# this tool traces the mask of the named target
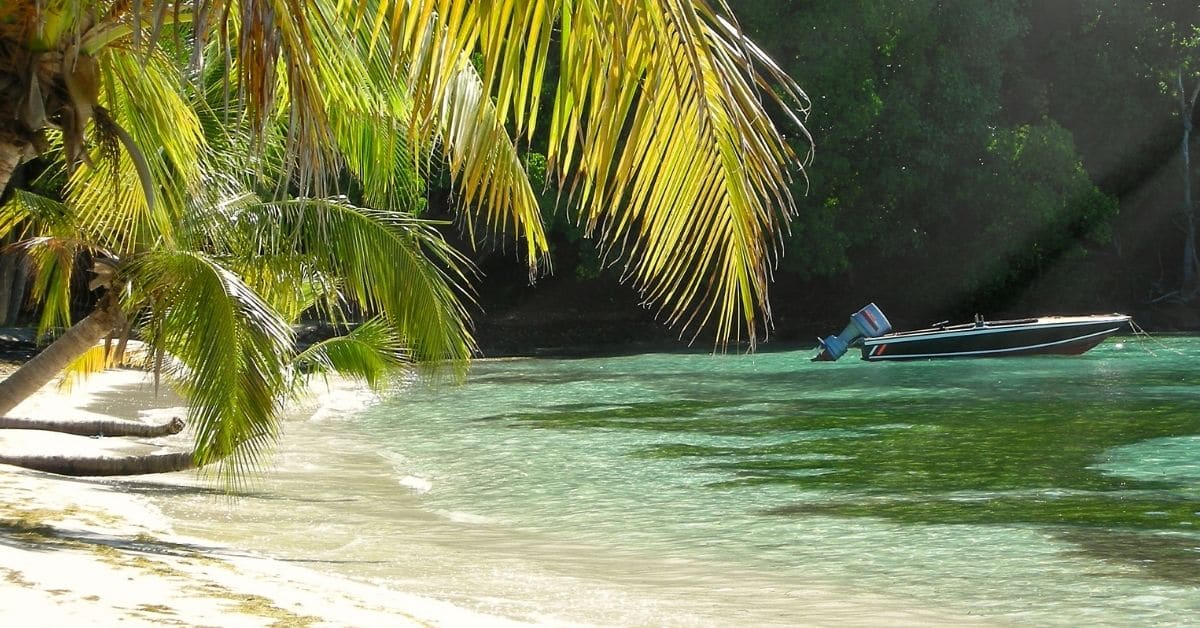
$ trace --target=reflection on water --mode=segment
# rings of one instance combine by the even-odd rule
[[[1150,355],[1133,342],[1108,343],[1081,357],[872,364],[854,361],[810,364],[808,351],[739,356],[655,355],[579,360],[525,360],[479,363],[464,387],[411,388],[367,409],[291,424],[264,492],[286,499],[244,499],[234,508],[210,496],[173,497],[167,509],[205,531],[301,559],[334,562],[333,568],[513,616],[627,624],[871,621],[870,609],[899,608],[907,621],[960,623],[965,617],[1044,624],[1188,624],[1200,609],[1200,413],[1199,338],[1170,338],[1171,351]],[[849,609],[819,600],[856,600]]]

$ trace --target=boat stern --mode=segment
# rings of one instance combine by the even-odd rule
[[[871,338],[887,334],[891,329],[890,323],[882,312],[873,302],[851,315],[849,323],[841,333],[823,338],[818,338],[819,350],[811,361],[835,361],[844,355],[849,348],[864,338]]]

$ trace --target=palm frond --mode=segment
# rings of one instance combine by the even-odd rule
[[[347,168],[361,186],[364,204],[375,207],[385,207],[414,211],[424,206],[424,184],[419,174],[419,166],[415,157],[417,153],[410,147],[403,129],[395,119],[343,115],[345,111],[331,114],[339,148]]]
[[[250,127],[243,100],[231,90],[228,80],[229,68],[218,53],[221,48],[210,43],[208,53],[202,56],[208,62],[194,71],[196,78],[187,85],[189,99],[200,123],[200,127],[210,149],[205,156],[204,181],[200,188],[209,204],[214,204],[237,194],[225,191],[231,184],[241,190],[260,192],[254,186],[259,183],[280,181],[284,174],[285,131],[286,120],[278,111],[264,133],[256,135]]]
[[[294,325],[305,312],[315,308],[324,319],[336,325],[345,322],[339,280],[317,266],[312,253],[301,248],[288,225],[276,223],[272,211],[264,208],[260,198],[244,190],[245,181],[218,171],[205,174],[205,192],[191,202],[180,229],[182,243],[195,250],[204,250],[232,271],[287,322]]]
[[[234,35],[218,40],[237,78],[238,94],[246,109],[251,132],[256,139],[266,136],[280,100],[286,98],[288,114],[285,167],[302,193],[324,194],[324,177],[336,172],[341,163],[329,113],[337,111],[372,112],[373,101],[367,96],[370,92],[363,83],[368,74],[352,33],[337,15],[334,2],[327,0],[270,0],[236,3],[236,20],[226,12],[217,27]],[[214,2],[214,6],[234,7],[234,3]]]
[[[471,265],[441,237],[433,223],[398,212],[387,212],[354,206],[344,199],[302,199],[264,204],[256,208],[247,208],[236,224],[247,232],[254,242],[246,248],[265,260],[278,255],[304,255],[315,270],[339,282],[347,299],[352,299],[368,312],[381,314],[397,330],[416,362],[449,362],[461,368],[474,350],[467,314],[460,300],[467,297],[464,269]]]
[[[492,233],[515,233],[524,240],[525,255],[533,274],[550,249],[543,228],[540,207],[529,180],[524,163],[505,128],[503,119],[483,88],[483,83],[465,56],[458,60],[458,69],[446,87],[440,113],[442,131],[440,135],[447,156],[450,173],[461,194],[470,226],[477,211]],[[477,239],[472,232],[472,242]]]
[[[402,366],[408,363],[402,340],[383,319],[371,319],[360,325],[345,335],[324,340],[314,344],[297,355],[295,361],[295,372],[305,381],[314,376],[327,377],[333,373],[362,380],[374,389],[381,389]]]
[[[347,3],[347,14],[385,31],[413,90],[414,133],[425,139],[441,136],[450,144],[468,138],[456,132],[468,118],[481,126],[486,118],[528,134],[537,115],[552,25],[559,25],[559,75],[550,122],[549,166],[570,189],[591,232],[599,235],[609,251],[626,256],[627,274],[650,302],[658,303],[668,323],[696,329],[715,324],[718,342],[745,337],[752,345],[771,323],[766,291],[779,240],[794,209],[789,169],[803,165],[769,116],[762,98],[773,100],[810,144],[799,118],[808,101],[795,83],[739,32],[723,1],[719,12],[705,0],[635,0],[601,3],[578,0],[516,0],[508,2],[394,0],[365,8]],[[465,57],[476,50],[482,55],[486,90],[463,91],[461,76]],[[444,115],[446,104],[461,101],[494,102],[494,110],[478,106],[472,117],[453,120]],[[478,198],[491,202],[500,181],[482,182]],[[479,171],[461,170],[459,177],[481,176]]]
[[[316,311],[321,319],[335,325],[346,324],[346,315],[339,282],[315,266],[310,255],[281,252],[273,255],[256,255],[252,257],[232,254],[225,260],[226,265],[231,269],[286,321],[295,325],[307,311]]]
[[[33,270],[33,279],[31,283],[31,298],[42,305],[37,332],[38,337],[43,337],[52,329],[70,326],[71,286],[77,259],[81,253],[94,251],[86,234],[79,230],[77,211],[65,204],[25,190],[13,190],[12,197],[0,209],[0,238],[12,233],[20,240],[17,246],[25,252]]]
[[[0,206],[0,239],[13,233],[19,239],[31,234],[51,235],[61,237],[75,237],[86,239],[81,233],[77,221],[77,213],[71,206],[27,190],[13,189],[10,199]]]
[[[287,388],[284,374],[293,354],[291,329],[234,274],[201,253],[159,250],[139,258],[130,266],[130,274],[140,291],[155,301],[142,325],[142,335],[156,348],[173,357],[170,371],[189,400],[189,420],[196,430],[195,456],[199,465],[217,462],[217,472],[230,483],[244,477],[260,463],[262,456],[277,437],[279,416]]]
[[[410,99],[407,88],[395,74],[385,49],[370,46],[369,33],[361,30],[353,33],[346,45],[356,45],[364,63],[365,83],[360,90],[362,96],[370,101],[370,108],[364,111],[346,107],[332,107],[329,113],[333,132],[347,169],[361,186],[364,204],[372,207],[391,208],[416,213],[423,204],[424,183],[421,177],[422,154],[425,148],[413,145],[405,129],[410,112]]]
[[[97,163],[97,167],[76,170],[68,187],[69,200],[74,206],[87,209],[81,215],[84,227],[106,247],[121,253],[130,252],[159,239],[173,243],[185,202],[196,190],[204,141],[196,114],[183,98],[178,72],[163,55],[153,55],[148,59],[132,51],[110,47],[101,59],[107,107],[114,120],[127,130],[133,143],[143,147],[154,146],[156,150],[144,153],[146,162],[141,166],[132,159],[107,160]],[[139,166],[147,169],[153,182],[153,203],[140,189]]]
[[[604,243],[627,256],[627,273],[650,303],[659,303],[669,323],[699,329],[713,322],[718,340],[744,337],[752,346],[770,322],[767,289],[779,239],[793,207],[786,164],[796,159],[762,106],[755,85],[769,82],[754,69],[765,65],[770,76],[798,99],[800,91],[751,47],[730,24],[702,3],[631,2],[631,11],[614,20],[581,2],[572,21],[573,32],[563,34],[563,63],[552,125],[568,134],[556,136],[548,156],[550,164],[590,174],[577,188],[578,197],[587,207],[587,227],[600,233]],[[606,57],[621,68],[611,80],[596,85],[589,78]],[[576,151],[572,133],[584,136]]]
[[[33,270],[33,280],[30,288],[32,300],[42,304],[37,333],[39,338],[45,336],[51,329],[69,327],[71,323],[70,309],[72,277],[77,256],[85,247],[83,243],[77,240],[52,237],[35,237],[22,242],[21,247],[25,249]]]
[[[376,28],[388,23],[388,37],[402,67],[411,100],[411,112],[406,128],[414,146],[441,146],[468,217],[467,226],[472,229],[475,221],[480,219],[491,233],[511,233],[524,240],[525,255],[533,271],[546,260],[548,249],[539,206],[523,162],[506,125],[512,99],[494,100],[469,59],[480,27],[476,6],[454,1],[439,9],[431,2],[400,2],[380,2],[372,21]],[[535,94],[532,100],[520,100],[536,112],[538,90],[527,84]],[[549,35],[549,28],[534,30],[540,46]],[[545,48],[538,48],[543,53],[535,67],[545,69]],[[353,17],[362,19],[366,10],[358,6]],[[517,115],[523,122],[527,109],[523,109]],[[391,10],[390,20],[383,18]],[[518,41],[527,41],[524,33]]]
[[[96,345],[81,354],[64,369],[58,383],[58,391],[68,393],[78,384],[86,380],[93,375],[104,371],[113,366],[113,353],[104,345]]]

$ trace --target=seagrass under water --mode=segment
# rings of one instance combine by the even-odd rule
[[[1200,610],[1200,338],[1174,337],[1157,344],[1114,338],[1084,356],[879,364],[861,362],[809,363],[810,350],[741,356],[658,355],[572,360],[520,360],[479,362],[464,387],[412,387],[377,404],[336,412],[336,399],[313,419],[289,423],[280,455],[262,490],[236,503],[198,493],[163,502],[183,530],[306,562],[325,570],[384,581],[483,610],[523,619],[628,624],[864,622],[884,608],[919,623],[937,619],[922,612],[947,613],[946,621],[1093,625],[1189,625]]]

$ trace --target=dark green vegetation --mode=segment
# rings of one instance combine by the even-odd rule
[[[1199,80],[1198,3],[1102,0],[914,2],[910,0],[740,0],[730,3],[746,29],[804,88],[814,102],[808,124],[816,145],[813,167],[792,186],[800,204],[772,294],[779,339],[809,341],[868,301],[876,300],[898,325],[910,328],[949,318],[967,320],[977,311],[989,316],[1122,311],[1157,329],[1200,329],[1195,303],[1179,297],[1196,286],[1183,286],[1184,221],[1179,74],[1189,95]],[[546,320],[528,343],[585,343],[607,328],[600,312],[627,309],[632,299],[610,303],[592,297],[621,273],[619,267],[601,271],[580,247],[570,224],[558,224],[552,233],[558,277],[544,281],[545,296],[533,306],[520,305],[539,293],[496,282],[484,286],[493,323],[513,311],[529,318],[563,312],[589,319],[586,328],[573,336]],[[494,263],[487,268],[493,277],[503,271]],[[648,327],[628,332],[636,335],[654,332]],[[567,310],[577,298],[588,305]]]

